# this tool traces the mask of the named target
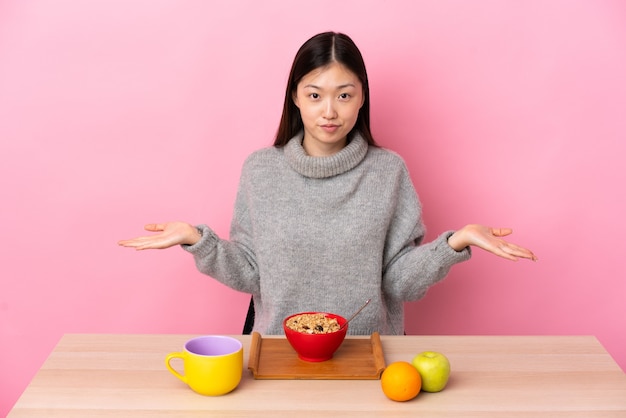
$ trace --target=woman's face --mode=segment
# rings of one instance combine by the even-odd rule
[[[293,98],[295,105],[299,108],[304,128],[304,135],[303,146],[308,155],[315,156],[327,156],[336,153],[346,145],[348,134],[355,125],[364,100],[362,84],[357,76],[341,64],[334,62],[327,66],[316,69],[304,76],[298,84]]]

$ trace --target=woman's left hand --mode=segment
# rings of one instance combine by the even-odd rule
[[[501,238],[512,233],[511,228],[493,228],[475,224],[471,224],[464,227],[457,231],[448,238],[448,242],[451,247],[457,251],[460,251],[469,246],[475,246],[499,256],[516,262],[520,257],[536,261],[537,257],[530,250],[509,242]]]

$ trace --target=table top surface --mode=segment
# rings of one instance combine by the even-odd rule
[[[385,398],[378,380],[256,380],[247,368],[251,336],[235,336],[244,343],[244,373],[239,387],[225,396],[207,397],[196,394],[164,367],[166,353],[181,350],[185,342],[196,335],[134,335],[68,334],[63,337],[10,412],[8,417],[196,417],[215,416],[238,417],[368,416],[383,417],[417,416],[438,417],[516,417],[539,416],[562,417],[626,417],[626,376],[594,336],[380,336],[386,363],[402,360],[410,362],[415,354],[429,350],[444,353],[450,360],[452,372],[448,386],[440,393],[421,393],[409,402],[395,402]]]

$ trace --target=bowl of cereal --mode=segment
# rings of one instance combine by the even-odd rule
[[[312,362],[319,362],[329,360],[344,341],[348,328],[345,318],[336,314],[321,312],[302,312],[287,317],[283,322],[283,326],[286,337],[288,341],[294,349],[301,360]],[[347,325],[342,328],[345,323]]]

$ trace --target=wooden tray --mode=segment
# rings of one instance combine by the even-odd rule
[[[385,362],[379,333],[374,332],[369,339],[347,337],[334,355],[332,359],[322,362],[307,362],[299,359],[296,353],[285,338],[267,338],[263,339],[259,333],[253,331],[252,336],[248,366],[256,379],[337,379],[350,380],[379,379],[385,367]]]

